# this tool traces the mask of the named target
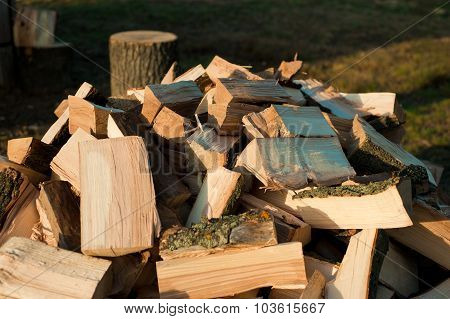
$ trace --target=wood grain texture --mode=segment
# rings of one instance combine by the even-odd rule
[[[194,129],[192,122],[188,119],[178,114],[167,107],[163,107],[154,120],[152,130],[158,135],[170,141],[177,142],[184,142],[185,140],[190,134]]]
[[[231,171],[222,167],[220,167],[208,171],[199,193],[190,214],[186,225],[189,227],[194,223],[198,223],[204,215],[207,219],[217,218],[231,209],[240,195],[241,189],[240,181],[241,175],[240,173]]]
[[[307,284],[301,243],[288,243],[244,252],[221,255],[212,255],[194,258],[183,258],[166,261],[157,262],[158,281],[160,292],[162,298],[213,298],[227,296],[257,288],[271,286],[289,288],[303,288]]]
[[[450,257],[449,253],[450,247],[450,220],[440,212],[426,204],[416,201],[413,206],[413,213],[411,217],[413,225],[410,227],[387,230],[388,235],[406,246],[429,258],[447,269],[450,269]]]
[[[167,107],[182,116],[190,118],[193,118],[196,109],[203,96],[203,95],[194,81],[181,81],[170,84],[153,84],[145,87],[144,100],[142,115],[146,118],[149,123],[153,123],[153,121],[163,106]]]
[[[215,102],[219,104],[240,103],[258,104],[271,103],[289,103],[290,99],[290,95],[280,86],[276,80],[266,80],[254,81],[239,79],[221,78],[216,83]]]
[[[56,177],[56,178],[61,180],[68,181],[79,193],[80,189],[80,165],[79,144],[80,142],[97,140],[94,137],[82,129],[80,127],[70,138],[67,142],[55,156],[50,164],[51,169]]]
[[[174,79],[173,82],[188,81],[194,81],[202,92],[203,93],[205,93],[209,91],[213,86],[213,84],[206,71],[201,64],[198,65],[188,70],[184,73]]]
[[[55,146],[59,148],[63,146],[66,143],[70,136],[69,129],[69,109],[67,108],[63,113],[58,119],[58,120],[53,123],[44,135],[41,140],[43,142]]]
[[[88,255],[111,256],[118,256],[140,251],[153,246],[154,238],[159,232],[159,220],[155,203],[155,195],[150,168],[148,162],[148,155],[142,137],[124,137],[121,138],[82,142],[79,146],[80,151],[81,217],[81,240],[83,253]]]
[[[337,137],[336,133],[327,122],[318,107],[302,107],[286,105],[272,105],[272,106],[258,113],[251,113],[243,117],[243,122],[246,129],[246,135],[250,138],[264,138],[287,137]]]
[[[311,198],[293,199],[294,192],[285,190],[265,192],[255,187],[251,193],[255,196],[263,199],[270,203],[287,211],[294,215],[299,217],[314,228],[329,229],[340,229],[395,228],[411,226],[412,222],[404,205],[404,202],[396,187],[392,186],[385,191],[374,195],[367,195],[359,197],[347,196],[342,197],[336,196],[332,196],[325,198]]]
[[[242,121],[243,117],[250,113],[254,112],[258,112],[262,110],[262,107],[250,104],[240,103],[231,103],[229,104],[212,104],[208,105],[208,123],[215,128],[220,135],[240,135],[242,132]]]
[[[303,292],[300,298],[301,299],[323,299],[323,291],[326,283],[326,279],[323,274],[320,273],[320,271],[316,270],[310,278],[308,278],[308,283]]]
[[[266,188],[275,190],[285,188],[293,190],[301,189],[309,184],[316,185],[336,185],[356,175],[355,172],[348,162],[337,138],[268,138],[260,139],[259,138],[251,141],[240,155],[236,163],[236,167],[243,166],[264,184]]]
[[[248,80],[263,80],[260,76],[252,73],[245,68],[244,67],[233,64],[218,56],[215,56],[206,69],[207,74],[215,84],[219,78],[247,79]]]
[[[106,296],[111,288],[112,280],[109,270],[111,262],[106,260],[85,256],[81,254],[51,247],[39,242],[24,238],[13,237],[0,248],[0,291],[0,297],[20,299],[75,299],[101,298]]]
[[[320,106],[330,111],[334,115],[346,119],[353,119],[355,115],[365,116],[370,115],[370,113],[358,107],[358,105],[349,100],[346,99],[338,92],[332,87],[323,85],[320,81],[313,79],[309,79],[305,80],[299,80],[298,83],[302,85],[301,91],[321,105]]]
[[[377,229],[367,229],[362,231],[351,237],[350,242],[343,260],[337,273],[335,280],[327,284],[325,295],[326,299],[367,299],[369,292],[369,284],[372,260],[374,253],[375,246],[377,235]]]

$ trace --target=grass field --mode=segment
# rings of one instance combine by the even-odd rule
[[[280,60],[290,58],[296,51],[305,62],[304,70],[312,76],[325,81],[333,79],[332,83],[341,90],[349,92],[390,91],[398,93],[400,101],[407,111],[407,135],[403,145],[419,157],[430,159],[447,167],[444,180],[447,193],[450,187],[450,4],[437,9],[446,0],[373,0],[311,1],[241,0],[168,0],[164,1],[124,0],[51,0],[47,1],[16,1],[20,3],[55,9],[60,14],[56,35],[108,70],[108,36],[114,32],[136,29],[155,29],[175,32],[179,37],[179,61],[183,69],[202,62],[205,66],[216,53],[238,64],[253,65],[256,70],[278,64]],[[109,75],[91,62],[75,54],[72,68],[60,72],[69,72],[74,84],[65,92],[43,96],[24,96],[17,93],[9,94],[0,100],[0,139],[4,142],[7,138],[27,134],[40,134],[43,126],[53,121],[52,110],[55,104],[84,81],[88,81],[108,92]]]

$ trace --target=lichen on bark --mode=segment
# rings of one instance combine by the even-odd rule
[[[324,186],[320,186],[312,189],[299,192],[291,197],[294,199],[311,198],[324,198],[332,196],[340,196],[338,197],[349,196],[358,197],[366,195],[374,195],[382,192],[386,190],[390,187],[397,184],[400,180],[399,177],[392,177],[388,179],[383,181],[371,182],[367,184],[351,185],[343,185],[334,187]]]
[[[232,229],[245,222],[252,222],[259,223],[268,221],[272,219],[271,215],[266,211],[251,211],[238,215],[228,215],[215,219],[208,220],[206,217],[202,218],[201,222],[193,225],[189,228],[182,228],[175,233],[168,236],[164,249],[174,250],[198,245],[207,248],[213,248],[225,245],[229,243],[230,234]]]
[[[21,173],[14,169],[10,168],[4,168],[0,173],[0,226],[5,215],[9,204],[18,196],[20,192],[19,188],[23,180]]]

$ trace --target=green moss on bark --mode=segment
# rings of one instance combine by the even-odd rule
[[[168,237],[165,248],[172,250],[199,245],[206,248],[214,248],[228,244],[231,230],[244,222],[265,222],[272,219],[271,215],[265,211],[255,212],[255,210],[238,215],[229,215],[220,217],[220,218],[208,220],[207,218],[202,218],[201,222],[196,224],[189,228],[183,228]]]
[[[1,225],[7,210],[9,203],[15,199],[19,195],[20,191],[19,189],[21,184],[23,180],[21,173],[11,168],[7,168],[0,171],[0,227]]]
[[[292,197],[293,199],[312,198],[324,198],[332,196],[340,196],[338,197],[349,196],[358,197],[366,195],[374,195],[382,192],[386,190],[390,187],[397,184],[399,181],[399,177],[393,177],[386,180],[377,182],[371,182],[367,184],[351,185],[344,185],[333,187],[325,186],[321,186],[308,190],[302,191],[298,193]]]

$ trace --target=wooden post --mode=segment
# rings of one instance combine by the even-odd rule
[[[10,7],[12,5],[12,1],[8,0],[5,2],[0,0],[0,89],[7,89],[11,88],[13,84],[14,74],[14,49],[12,37],[12,31],[11,27],[12,23],[12,11]]]
[[[113,34],[109,40],[109,48],[111,79],[111,94],[114,95],[126,94],[127,89],[135,87],[144,87],[145,85],[159,83],[176,58],[177,53],[176,48],[177,36],[173,33],[154,31],[130,31]]]

